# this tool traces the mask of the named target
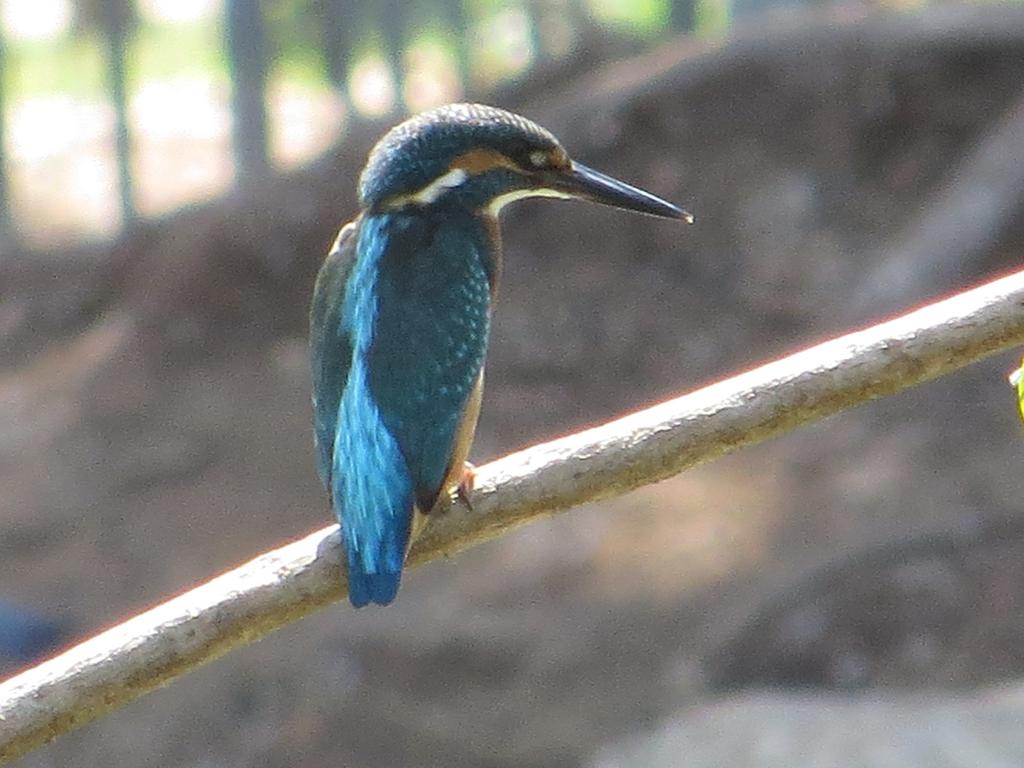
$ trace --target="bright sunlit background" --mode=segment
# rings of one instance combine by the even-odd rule
[[[125,216],[154,216],[228,191],[237,177],[233,150],[232,83],[223,0],[144,0],[123,7],[124,119],[128,138],[125,165],[132,200],[125,207],[118,168],[118,112],[112,87],[109,3],[65,0],[3,0],[3,147],[11,234],[31,244],[43,245],[75,238],[111,237],[122,228]],[[323,36],[313,23],[300,21],[309,2],[279,0],[262,6],[269,62],[265,78],[266,154],[271,166],[286,170],[316,158],[339,140],[352,120],[379,118],[400,110],[417,111],[518,79],[540,60],[565,57],[577,50],[592,29],[640,44],[665,36],[674,18],[669,0],[548,0],[526,4],[496,0],[477,0],[457,8],[466,33],[452,34],[443,3],[419,4],[405,20],[400,54],[389,53],[381,21],[370,2],[354,23],[360,32],[341,41],[342,76],[332,79]],[[698,33],[713,34],[728,24],[730,0],[703,0],[688,12]]]

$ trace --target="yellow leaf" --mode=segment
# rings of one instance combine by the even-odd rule
[[[1022,420],[1024,420],[1024,360],[1022,360],[1022,365],[1010,375],[1009,380],[1011,385],[1017,389],[1018,402]]]

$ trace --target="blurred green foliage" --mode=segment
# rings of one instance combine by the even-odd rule
[[[80,6],[71,27],[54,39],[26,40],[5,36],[4,88],[12,101],[56,94],[77,97],[101,97],[105,89],[105,62],[98,0]],[[128,68],[132,84],[183,75],[206,75],[220,80],[228,76],[220,18],[174,23],[134,15]],[[328,84],[323,51],[325,0],[263,0],[274,75],[323,87]],[[452,0],[417,0],[404,4],[406,20],[414,20],[415,27],[401,30],[407,45],[426,36],[430,42],[445,47],[453,58],[459,58],[458,45],[473,45],[464,35],[502,10],[530,8],[512,0],[466,0],[454,14]],[[671,6],[670,0],[549,0],[548,6],[575,6],[595,23],[618,32],[649,37],[666,32]],[[353,4],[355,11],[341,30],[348,47],[347,58],[350,69],[362,56],[381,55],[386,49],[379,4],[367,2]],[[728,22],[728,13],[722,0],[700,0],[698,18],[705,27],[719,28]],[[452,18],[463,18],[468,29],[457,35],[449,28]]]
[[[92,34],[74,35],[69,33],[56,40],[11,40],[6,43],[3,90],[10,101],[47,95],[66,95],[74,97],[101,97],[105,90],[105,61],[99,40]]]
[[[595,20],[629,32],[646,36],[655,35],[665,30],[669,20],[671,9],[670,0],[591,0],[589,6]]]
[[[694,32],[700,35],[711,36],[724,34],[732,23],[732,5],[731,0],[697,0],[695,17]]]

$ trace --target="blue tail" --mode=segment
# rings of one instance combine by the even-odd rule
[[[404,458],[393,437],[384,424],[366,383],[364,360],[357,355],[339,409],[338,429],[335,436],[331,482],[334,510],[339,519],[345,544],[349,578],[350,602],[357,608],[372,602],[385,606],[393,601],[398,590],[411,529],[414,501],[412,483]]]
[[[389,605],[395,598],[400,584],[401,572],[380,573],[370,574],[362,572],[358,567],[354,568],[350,565],[348,573],[349,583],[349,596],[351,604],[357,608],[363,607],[372,602],[379,605]],[[354,562],[350,557],[349,563]]]

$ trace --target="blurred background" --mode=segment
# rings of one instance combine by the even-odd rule
[[[403,114],[449,100],[475,99],[517,110],[552,129],[576,158],[686,206],[698,216],[693,228],[553,201],[522,202],[504,214],[506,264],[474,457],[478,463],[670,396],[1020,266],[1024,243],[1024,5],[1017,3],[784,3],[779,0],[79,0],[2,0],[0,49],[0,676],[330,521],[312,463],[305,317],[314,274],[339,225],[355,214],[355,182],[371,143]],[[612,501],[576,510],[445,562],[412,571],[392,608],[355,612],[338,605],[224,659],[22,760],[24,766],[787,766],[1017,766],[1024,760],[1024,517],[1020,516],[1024,440],[1006,375],[1017,361],[1010,354]]]

